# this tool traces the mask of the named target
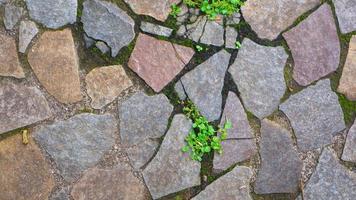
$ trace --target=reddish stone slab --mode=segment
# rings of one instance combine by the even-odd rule
[[[22,78],[26,77],[21,66],[19,60],[17,52],[16,44],[15,40],[11,37],[4,34],[5,33],[0,33],[0,76],[11,76],[17,78]]]
[[[339,84],[337,91],[344,94],[348,97],[347,98],[353,101],[356,101],[356,36],[352,36],[349,46],[349,49],[346,61],[343,70],[341,78]]]
[[[139,75],[154,91],[158,92],[162,90],[184,67],[189,61],[192,57],[194,53],[193,49],[179,45],[173,44],[169,42],[156,39],[152,37],[142,34],[140,34],[136,42],[136,45],[130,58],[128,63],[129,67]]]
[[[300,85],[305,86],[323,77],[336,70],[339,64],[340,54],[340,44],[334,20],[330,6],[325,4],[320,7],[306,19],[289,31],[283,34],[283,36],[286,40],[291,51],[294,61],[294,66],[293,77]]]

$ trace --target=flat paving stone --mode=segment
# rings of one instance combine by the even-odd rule
[[[6,138],[0,141],[0,192],[1,196],[0,199],[5,200],[47,200],[54,185],[54,181],[49,164],[45,160],[40,150],[30,136],[28,145],[22,144],[22,136],[18,134]]]
[[[213,182],[205,188],[205,189],[191,200],[213,200],[222,199],[229,200],[227,199],[246,200],[251,200],[253,199],[250,194],[250,180],[252,176],[252,171],[250,168],[242,166],[236,166],[232,171],[224,175]]]
[[[96,0],[86,0],[83,4],[83,13],[81,19],[82,24],[83,22],[83,28],[87,35],[88,36],[96,40],[100,40],[106,42],[111,49],[111,56],[113,57],[117,56],[119,52],[123,47],[128,45],[132,42],[135,37],[135,33],[134,28],[135,23],[133,19],[124,11],[114,4],[106,1]]]
[[[24,53],[25,53],[28,46],[32,40],[37,34],[39,31],[35,23],[31,21],[21,21],[19,29],[19,52]]]
[[[332,0],[333,3],[335,8],[335,12],[337,17],[341,33],[345,34],[356,30],[356,1],[352,0]]]
[[[57,1],[49,0],[25,0],[30,17],[37,22],[41,23],[48,28],[57,29],[63,26],[68,24],[72,24],[76,22],[77,13],[78,5],[78,0],[55,0]]]
[[[88,73],[85,80],[86,84],[87,92],[91,99],[92,99],[91,104],[93,108],[97,109],[101,109],[106,105],[111,102],[125,90],[133,85],[131,81],[126,74],[126,73],[122,66],[118,65],[108,66],[96,68]]]
[[[113,167],[113,169],[102,169],[94,168],[87,171],[83,176],[73,187],[71,194],[75,200],[99,200],[97,199],[106,200],[122,199],[133,200],[146,200],[146,189],[144,184],[132,173],[131,169],[128,165],[123,163],[119,163],[119,165]]]
[[[319,159],[319,162],[317,166],[315,171],[307,183],[303,191],[304,199],[308,200],[311,199],[350,200],[354,199],[356,195],[356,173],[352,172],[348,169],[339,163],[339,161],[335,154],[333,150],[327,148],[323,150],[323,151]]]
[[[179,114],[174,116],[171,126],[166,135],[157,154],[144,170],[143,175],[146,184],[154,200],[164,196],[195,186],[200,185],[200,170],[201,166],[199,162],[192,160],[188,155],[183,153],[181,149],[185,144],[185,138],[192,126],[192,122],[183,115]]]
[[[82,96],[80,88],[79,71],[79,60],[73,38],[72,33],[70,29],[66,29],[59,31],[47,31],[43,33],[37,42],[28,53],[28,61],[36,76],[40,82],[50,94],[54,96],[60,103],[73,103],[82,100]]]
[[[34,130],[33,135],[35,139],[53,159],[61,173],[65,181],[72,182],[79,178],[82,172],[89,168],[94,166],[108,150],[110,150],[114,143],[117,131],[117,125],[114,116],[109,114],[99,115],[84,113],[85,114],[80,114],[63,121],[57,121],[50,125],[41,125]]]
[[[228,48],[235,49],[236,47],[236,42],[238,35],[238,33],[234,27],[226,27],[225,32],[225,47]]]
[[[307,151],[315,149],[331,143],[333,135],[345,129],[345,124],[342,109],[339,104],[338,97],[331,89],[329,79],[318,81],[315,85],[310,86],[302,91],[291,96],[284,103],[280,105],[280,110],[286,114],[290,121],[296,136],[298,148],[302,151]]]
[[[132,53],[128,63],[128,66],[135,72],[156,92],[160,92],[184,67],[190,60],[194,54],[194,50],[188,47],[183,46],[175,44],[165,41],[156,39],[150,36],[143,34],[139,34],[138,39],[137,37],[136,45]]]
[[[244,39],[242,43],[242,47],[239,51],[234,63],[232,65],[229,70],[230,73],[237,86],[246,109],[253,113],[256,116],[261,119],[273,113],[277,109],[281,99],[285,93],[286,87],[284,76],[284,69],[288,56],[284,49],[281,47],[270,47],[262,46],[248,39]]]
[[[224,44],[224,27],[217,22],[216,21],[208,20],[205,25],[203,34],[202,35],[200,39],[200,42],[204,44],[218,46],[223,46]]]
[[[142,142],[137,145],[133,146],[128,149],[127,148],[127,153],[130,159],[132,165],[135,170],[137,170],[144,166],[154,155],[156,151],[159,146],[159,141],[151,139],[148,139]]]
[[[356,36],[352,36],[350,41],[348,53],[345,64],[343,68],[342,75],[340,79],[338,88],[338,92],[345,94],[347,98],[353,101],[356,101],[356,50]]]
[[[340,55],[340,44],[335,23],[331,9],[329,5],[325,3],[295,27],[283,34],[284,39],[285,38],[292,53],[294,62],[293,71],[293,78],[299,85],[305,86],[329,74],[337,69],[339,65]]]
[[[46,119],[52,116],[52,114],[47,102],[40,90],[35,87],[28,87],[22,84],[16,83],[9,80],[4,79],[0,81],[0,134],[38,122]]]
[[[221,114],[222,100],[222,95],[221,93],[223,88],[225,75],[228,67],[230,58],[230,54],[226,50],[222,50],[212,56],[207,60],[198,66],[193,70],[185,74],[181,79],[181,81],[188,96],[198,108],[202,115],[206,117],[210,121],[218,120]]]
[[[356,122],[355,122],[348,132],[347,136],[346,141],[341,159],[345,161],[354,162],[356,163],[356,126]]]
[[[166,27],[151,23],[147,22],[141,22],[141,24],[140,29],[144,32],[152,34],[166,37],[170,37],[173,31],[173,29]]]
[[[257,34],[260,38],[265,39],[274,40],[279,36],[281,32],[285,30],[295,22],[298,17],[320,4],[320,0],[254,0],[247,0],[242,8],[242,15],[246,21]]]
[[[171,11],[171,5],[174,4],[178,4],[182,1],[180,0],[155,0],[154,2],[150,0],[124,0],[136,14],[143,15],[147,15],[152,17],[160,21],[165,21],[168,17]]]
[[[17,52],[16,43],[14,39],[4,33],[0,33],[0,44],[1,42],[0,49],[0,76],[9,76],[17,78],[25,78],[25,74],[21,66]]]
[[[261,140],[260,144],[261,166],[256,179],[254,191],[258,194],[287,193],[293,193],[297,192],[300,181],[302,166],[302,161],[298,157],[297,151],[293,147],[293,143],[290,132],[278,124],[265,118],[261,123]]]
[[[9,3],[10,4],[6,4],[5,8],[4,21],[5,28],[8,30],[13,30],[14,28],[17,24],[22,16],[23,12],[24,12],[23,8],[19,7]]]

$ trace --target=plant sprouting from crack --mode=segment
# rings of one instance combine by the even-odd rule
[[[174,17],[174,18],[178,18],[176,17],[181,13],[181,9],[178,5],[177,7],[177,4],[172,4],[171,6],[171,10],[170,15]]]
[[[208,121],[205,117],[201,115],[199,111],[192,101],[187,100],[181,102],[184,107],[183,110],[184,114],[193,121],[192,128],[189,133],[185,138],[186,144],[182,149],[183,152],[190,152],[191,159],[198,161],[202,161],[202,157],[207,154],[213,151],[217,152],[221,154],[223,151],[222,147],[221,142],[227,138],[227,130],[231,128],[232,126],[231,122],[227,120],[224,125],[216,130],[214,128]]]

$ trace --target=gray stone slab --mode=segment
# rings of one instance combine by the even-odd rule
[[[31,21],[21,21],[19,31],[19,52],[24,53],[25,53],[28,46],[32,40],[37,34],[39,30],[38,29],[35,23]]]
[[[170,37],[173,31],[173,29],[162,26],[155,24],[147,22],[141,22],[141,24],[140,29],[144,32],[152,34],[166,37]]]
[[[17,24],[22,16],[23,12],[23,8],[16,6],[12,4],[7,4],[5,7],[4,22],[5,28],[8,30],[12,30]]]
[[[343,34],[345,34],[356,30],[356,1],[354,0],[334,0],[332,1],[333,3],[335,8],[335,12],[337,17],[340,29]]]
[[[346,141],[343,152],[342,156],[342,160],[351,162],[355,162],[356,164],[356,121],[350,129],[347,135]]]
[[[152,158],[160,144],[157,140],[148,139],[138,144],[127,149],[127,153],[130,159],[131,163],[135,170],[137,170],[144,166],[148,161]]]

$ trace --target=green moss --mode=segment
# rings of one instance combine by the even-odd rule
[[[339,100],[339,102],[341,106],[344,113],[344,119],[346,124],[348,125],[352,124],[354,119],[356,115],[356,101],[351,101],[347,99],[344,95],[340,94],[338,94]]]
[[[174,85],[172,82],[171,84],[164,88],[162,92],[167,96],[170,101],[170,103],[176,107],[179,107],[180,105],[180,100],[178,95],[176,91],[175,90]]]

